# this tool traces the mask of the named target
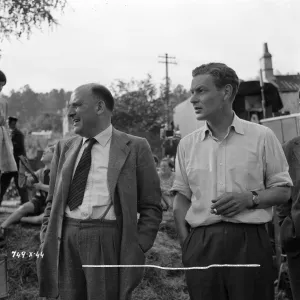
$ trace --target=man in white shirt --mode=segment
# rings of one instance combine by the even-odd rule
[[[210,63],[194,69],[191,87],[192,96],[191,100],[198,120],[206,120],[205,125],[182,139],[177,149],[175,181],[172,190],[177,193],[174,202],[174,216],[182,248],[182,259],[185,267],[210,267],[206,269],[190,270],[186,272],[186,280],[191,300],[274,300],[272,264],[272,248],[264,225],[272,219],[272,206],[288,201],[292,184],[288,171],[288,165],[280,144],[272,131],[264,126],[243,120],[237,117],[232,109],[232,105],[239,86],[239,80],[234,70],[222,63]],[[213,267],[216,265],[244,265],[243,267]],[[259,265],[259,267],[246,267],[245,265]]]
[[[150,147],[145,139],[122,133],[111,126],[111,118],[114,106],[114,100],[109,90],[100,84],[87,84],[77,88],[72,94],[69,106],[69,116],[73,121],[75,132],[82,137],[73,137],[57,144],[51,167],[50,186],[41,233],[41,245],[40,250],[44,253],[37,263],[41,297],[58,297],[62,300],[90,300],[94,299],[117,300],[129,300],[132,291],[142,279],[143,268],[131,267],[124,268],[112,267],[86,267],[86,265],[145,265],[145,252],[152,247],[162,219],[162,209],[160,205],[161,190]],[[137,213],[141,214],[137,221]]]

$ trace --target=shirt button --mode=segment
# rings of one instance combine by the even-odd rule
[[[222,161],[220,164],[221,165],[223,165]]]

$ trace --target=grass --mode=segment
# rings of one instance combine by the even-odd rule
[[[7,253],[8,259],[8,272],[9,300],[42,300],[38,296],[38,284],[36,270],[35,258],[29,258],[28,255],[24,258],[13,256],[12,251],[16,251],[37,252],[39,245],[39,226],[23,225],[14,225],[9,231],[6,251],[0,248],[0,254]],[[189,298],[185,283],[184,272],[180,270],[163,270],[155,268],[146,268],[143,280],[133,293],[132,300],[189,300]],[[153,247],[147,254],[146,260],[146,264],[167,267],[182,267],[181,258],[181,250],[179,244],[176,239],[176,232],[171,212],[166,212],[162,223]],[[276,297],[276,300],[290,300],[281,289]],[[0,223],[9,215],[2,213],[0,215]]]
[[[13,251],[18,251],[20,254],[22,251],[31,252],[37,252],[39,245],[39,226],[23,225],[18,224],[9,229],[6,249],[0,249],[0,254],[7,254],[8,260],[8,278],[9,300],[41,300],[38,296],[38,284],[36,270],[35,257],[29,258],[27,254],[25,258],[13,256]],[[153,268],[146,268],[143,280],[136,290],[133,293],[132,300],[165,300],[169,299],[180,300],[188,300],[189,298],[185,285],[184,272],[179,270],[164,270]],[[171,213],[166,212],[153,248],[147,253],[146,264],[163,266],[182,267],[181,260],[181,251],[178,243],[176,240],[176,234],[174,224],[172,221]],[[1,212],[0,217],[0,223],[9,215]]]
[[[8,282],[9,300],[33,300],[38,299],[38,288],[36,271],[35,258],[29,258],[29,255],[17,257],[17,255],[12,252],[15,251],[22,253],[23,250],[27,253],[32,252],[37,252],[39,245],[39,227],[35,226],[23,226],[17,225],[8,231],[8,238],[6,247],[1,249],[0,254],[7,254],[8,270]],[[1,222],[9,215],[7,214],[1,214]]]

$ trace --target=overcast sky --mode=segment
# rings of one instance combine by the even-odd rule
[[[47,29],[42,33],[35,30],[30,39],[5,41],[1,46],[2,52],[0,67],[7,74],[8,82],[4,92],[19,88],[28,83],[36,92],[46,92],[54,88],[72,90],[77,86],[89,82],[99,82],[108,86],[116,79],[130,80],[131,78],[144,79],[149,72],[157,84],[164,81],[165,74],[165,65],[158,63],[158,56],[166,53],[176,57],[177,65],[170,65],[169,72],[173,85],[180,84],[189,89],[192,69],[201,64],[213,61],[223,62],[235,69],[239,77],[245,80],[256,77],[259,69],[259,60],[262,55],[264,41],[268,43],[270,53],[273,55],[273,68],[283,73],[300,73],[300,0],[148,0],[69,0],[69,4],[64,13],[57,15],[60,25],[52,30]]]

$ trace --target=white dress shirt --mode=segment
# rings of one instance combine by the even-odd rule
[[[211,214],[211,201],[226,192],[234,192],[261,191],[272,187],[289,186],[293,185],[288,171],[289,167],[281,145],[272,130],[264,126],[240,119],[235,115],[228,135],[221,141],[215,140],[206,122],[203,127],[186,136],[181,140],[177,150],[175,181],[172,190],[177,191],[192,201],[185,220],[193,227],[208,225],[222,221],[237,223],[265,223],[272,220],[272,207],[261,209],[247,209],[229,219],[219,215]]]
[[[68,205],[66,206],[65,215],[67,217],[79,219],[99,219],[103,214],[112,201],[109,192],[107,178],[107,174],[109,158],[109,154],[112,134],[112,125],[94,137],[97,141],[92,148],[91,153],[91,167],[88,176],[82,204],[71,212]],[[83,143],[76,161],[73,173],[73,177],[84,150],[87,145],[87,138],[83,138]],[[114,220],[116,218],[113,205],[104,219]]]

